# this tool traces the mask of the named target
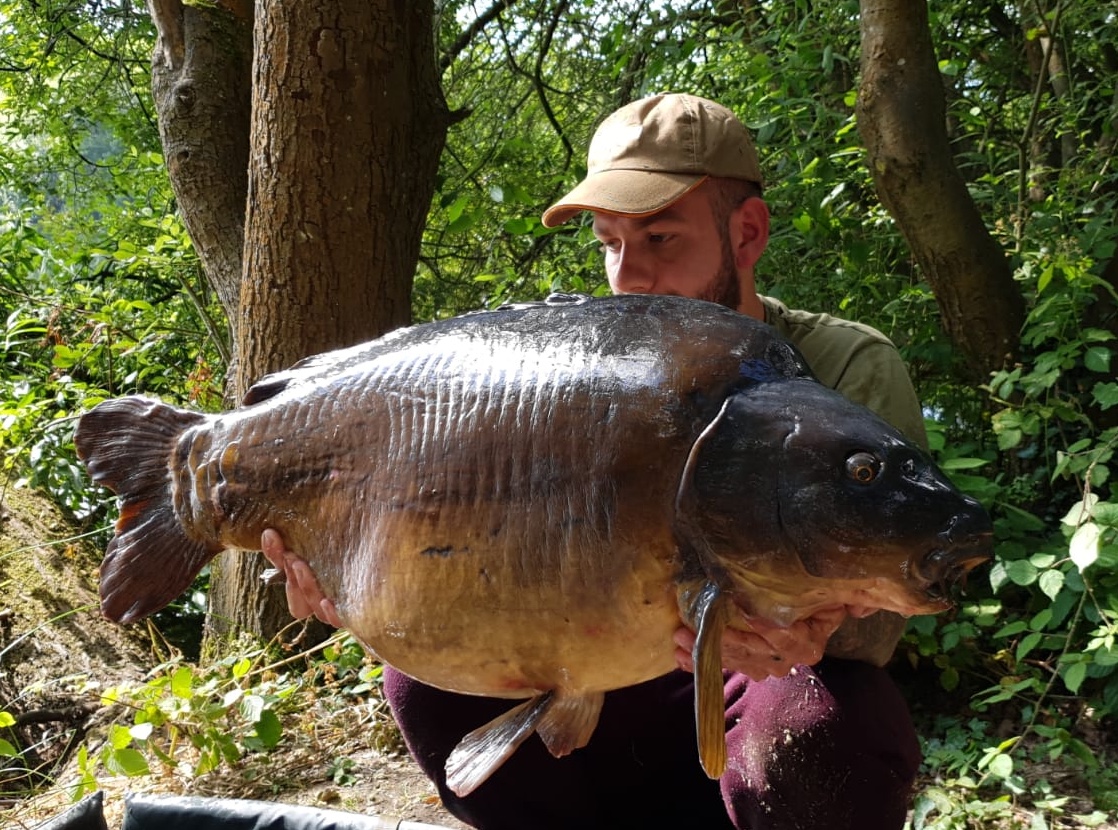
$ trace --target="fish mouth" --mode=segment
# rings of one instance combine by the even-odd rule
[[[962,591],[969,573],[992,558],[989,538],[984,538],[962,547],[934,548],[923,556],[910,563],[910,573],[923,587],[924,595],[930,600],[936,602],[950,602],[951,596]]]
[[[926,595],[931,599],[949,604],[951,594],[961,592],[968,574],[976,567],[992,558],[993,550],[993,528],[989,515],[976,500],[964,496],[964,507],[950,517],[933,541],[930,550],[909,562],[910,575],[923,585]]]

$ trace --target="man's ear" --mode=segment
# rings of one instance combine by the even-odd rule
[[[750,196],[731,213],[729,233],[736,266],[740,269],[748,269],[750,273],[768,245],[770,216],[767,205],[760,197]]]

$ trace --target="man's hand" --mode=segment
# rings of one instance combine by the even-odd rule
[[[753,680],[762,680],[769,676],[784,677],[795,665],[812,665],[820,660],[829,638],[848,616],[865,616],[873,610],[844,606],[836,606],[816,613],[787,627],[782,627],[757,619],[749,618],[750,631],[726,627],[722,637],[722,663],[724,668],[745,675]],[[674,636],[676,662],[682,670],[694,671],[692,656],[695,634],[689,628],[680,626]]]
[[[264,529],[261,539],[261,548],[264,555],[273,566],[284,573],[286,594],[290,612],[296,619],[302,619],[313,615],[323,622],[338,628],[343,627],[333,602],[324,596],[315,575],[307,563],[286,549],[282,538],[278,532],[272,529]]]

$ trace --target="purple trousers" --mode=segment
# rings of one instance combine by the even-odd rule
[[[899,830],[904,824],[911,789],[920,761],[920,749],[904,698],[883,669],[859,662],[825,658],[815,668],[798,667],[788,677],[757,682],[729,674],[725,684],[728,766],[720,781],[708,779],[697,761],[692,675],[680,671],[606,695],[598,727],[587,746],[562,759],[551,758],[539,737],[532,735],[492,777],[466,798],[455,796],[445,785],[444,762],[463,735],[509,709],[516,702],[460,695],[436,690],[386,667],[384,690],[412,755],[435,784],[448,810],[470,826],[490,830],[692,827],[807,830]]]

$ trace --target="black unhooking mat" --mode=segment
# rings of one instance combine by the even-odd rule
[[[332,810],[248,800],[173,796],[133,795],[126,796],[122,830],[446,830],[435,825],[390,819]],[[39,826],[34,830],[109,830],[103,814],[103,794],[96,791],[63,814]]]

